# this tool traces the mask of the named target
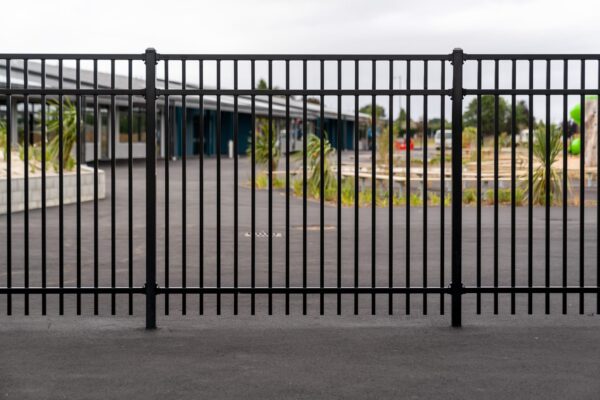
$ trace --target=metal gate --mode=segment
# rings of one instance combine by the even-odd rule
[[[505,299],[509,313],[534,312],[539,293],[545,314],[556,300],[567,314],[570,294],[577,296],[576,311],[586,313],[585,294],[595,297],[595,313],[600,313],[600,263],[598,259],[597,142],[585,143],[591,123],[600,131],[597,119],[587,118],[586,107],[597,107],[600,90],[600,55],[473,55],[456,48],[450,55],[225,55],[159,54],[151,48],[143,54],[0,54],[3,83],[0,93],[5,148],[0,222],[5,233],[0,294],[9,316],[15,308],[47,314],[49,307],[63,313],[85,314],[87,300],[94,315],[140,312],[145,306],[146,328],[156,328],[156,313],[186,312],[277,313],[387,313],[444,312],[450,299],[452,326],[461,326],[463,302],[475,314],[489,307],[497,315]],[[570,168],[568,105],[579,100],[579,168]],[[586,145],[595,147],[595,167],[587,167]],[[546,117],[537,123],[533,113],[540,101]],[[578,67],[579,85],[573,85],[569,65]],[[108,110],[108,127],[102,128],[100,106]],[[467,128],[472,136],[464,139],[476,142],[465,151],[462,137]],[[104,150],[108,144],[108,158],[99,153],[100,135]],[[436,138],[429,134],[435,122]],[[292,154],[296,142],[301,151]]]

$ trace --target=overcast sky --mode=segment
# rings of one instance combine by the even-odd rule
[[[164,53],[420,53],[449,53],[455,46],[471,53],[596,53],[600,51],[600,2],[596,0],[438,0],[434,1],[342,0],[311,0],[295,1],[273,0],[162,0],[51,0],[32,0],[28,1],[6,1],[1,5],[3,14],[1,52],[118,52],[140,53],[148,46]]]
[[[212,0],[208,1],[194,0],[32,0],[28,1],[6,1],[2,3],[3,33],[2,47],[4,51],[77,52],[137,52],[150,45],[162,52],[257,52],[366,53],[447,52],[454,47],[461,47],[467,52],[598,52],[600,2],[593,0],[439,0],[435,1],[339,0],[310,0],[294,1],[272,0]]]

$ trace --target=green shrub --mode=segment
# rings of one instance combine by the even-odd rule
[[[33,160],[37,160],[37,161],[41,160],[41,149],[36,147],[37,146],[30,145],[28,149],[29,153],[28,158],[28,162],[29,172],[34,173],[36,169],[36,164],[30,161]],[[20,160],[25,160],[25,149],[24,145],[18,145],[19,156]]]
[[[257,175],[255,181],[255,187],[258,189],[264,189],[268,187],[268,177],[265,173],[261,173]]]
[[[303,196],[303,183],[302,179],[297,179],[293,180],[293,191],[294,195],[299,197]]]
[[[498,189],[498,200],[499,204],[506,205],[511,205],[511,191],[510,187],[505,189]],[[521,187],[516,187],[515,194],[515,206],[522,206],[525,202],[526,197],[526,193]],[[488,205],[494,205],[494,189],[488,189],[485,194],[485,203]]]
[[[423,205],[423,200],[420,194],[412,193],[410,195],[410,205],[419,207]]]
[[[517,206],[521,206],[525,204],[526,196],[526,191],[523,189],[519,187],[516,187],[515,194],[515,203]]]
[[[62,133],[62,164],[64,169],[68,171],[73,169],[76,165],[76,161],[72,156],[72,151],[77,139],[77,108],[67,96],[62,105],[63,114]],[[46,154],[47,166],[52,166],[55,171],[59,171],[60,141],[59,135],[60,131],[59,115],[60,107],[59,102],[52,99],[49,103],[47,129],[47,135]],[[29,152],[29,161],[34,160],[41,162],[42,156],[41,146],[30,143],[28,148]],[[19,157],[24,160],[24,146],[19,144]],[[36,168],[35,163],[29,163],[32,173]],[[5,142],[0,144],[5,151],[6,144]],[[6,142],[6,133],[4,133],[4,137]],[[6,128],[4,126],[4,132],[6,132]]]
[[[376,141],[377,159],[377,164],[383,167],[389,167],[389,130],[386,126],[382,131],[377,137]]]
[[[320,198],[321,170],[321,139],[317,136],[313,134],[309,134],[307,138],[307,168],[308,176],[307,178],[308,192],[311,197]],[[323,164],[324,190],[325,198],[331,198],[333,193],[337,190],[337,181],[330,161],[330,157],[335,151],[331,144],[327,138],[327,133],[324,131],[323,146]],[[294,157],[302,159],[302,153],[299,153]]]
[[[438,154],[433,157],[429,159],[429,165],[432,166],[440,165],[441,163],[441,154]],[[450,149],[447,149],[444,157],[446,166],[449,166],[451,162],[451,155],[449,151],[448,150]]]
[[[362,206],[370,206],[372,202],[372,194],[370,189],[365,189],[367,190],[361,190],[359,193],[359,205]]]
[[[355,197],[354,184],[352,178],[348,177],[342,180],[341,191],[341,195],[342,205],[347,206],[354,205],[354,195]]]
[[[6,151],[7,137],[7,133],[6,124],[2,121],[0,121],[0,151],[3,155],[3,157],[6,161]]]
[[[308,175],[308,183],[315,192],[320,193],[321,175],[321,157],[323,157],[324,192],[330,191],[333,187],[334,191],[337,183],[329,158],[335,152],[328,139],[325,131],[323,141],[323,154],[321,154],[321,139],[314,134],[308,135],[307,141]]]
[[[511,190],[509,189],[499,189],[498,192],[498,199],[501,205],[502,204],[509,204],[511,201]]]
[[[333,201],[337,201],[337,188],[336,186],[332,186],[325,188],[325,200],[328,201],[332,202]]]
[[[535,158],[539,163],[534,172],[533,177],[533,204],[545,205],[546,199],[546,190],[549,190],[550,204],[561,200],[562,190],[561,174],[558,167],[555,167],[554,164],[562,150],[562,133],[554,124],[550,128],[548,156],[546,158],[546,128],[543,124],[539,124],[534,133],[533,153]],[[546,187],[546,166],[549,165],[550,174],[549,177],[549,188]],[[570,189],[568,181],[566,190]]]
[[[379,191],[377,192],[376,205],[378,207],[387,207],[389,203],[389,192],[387,191]]]
[[[485,198],[486,204],[491,205],[495,204],[494,203],[494,190],[492,189],[488,189],[485,193]]]
[[[274,176],[273,179],[273,188],[276,189],[284,189],[286,185],[285,180],[276,176]]]
[[[406,204],[406,199],[405,197],[394,194],[393,199],[393,205],[396,206],[402,206]]]
[[[466,204],[471,204],[476,202],[477,198],[476,193],[476,189],[472,188],[468,188],[463,190],[463,203]]]
[[[258,189],[267,189],[269,186],[269,178],[267,172],[261,172],[256,176],[255,183],[255,187]],[[285,179],[280,178],[276,176],[273,176],[273,189],[285,189]]]
[[[478,130],[474,127],[470,126],[464,128],[462,136],[462,144],[463,148],[469,148],[475,145],[476,145],[477,131]]]
[[[439,205],[441,200],[440,196],[435,193],[428,193],[429,204],[432,205]]]
[[[499,146],[500,147],[510,147],[511,145],[511,136],[506,132],[501,132],[498,138]]]
[[[275,132],[272,132],[271,138],[271,142],[269,145],[268,126],[264,126],[258,131],[254,133],[255,142],[255,162],[260,165],[268,167],[269,163],[269,149],[271,149],[272,156],[271,161],[271,166],[272,170],[276,170],[279,162],[280,152],[277,143]],[[251,143],[252,137],[249,138],[250,144],[247,150],[247,155],[251,156],[252,148]]]
[[[77,110],[76,105],[72,103],[70,99],[66,96],[63,106],[63,165],[66,170],[70,170],[74,168],[75,162],[71,154],[77,139]],[[57,171],[59,167],[59,110],[59,101],[51,101],[48,116],[48,143],[46,147],[46,159]],[[41,159],[41,151],[38,159]]]
[[[444,199],[444,207],[449,207],[451,206],[452,198],[451,194],[446,194],[445,198]]]

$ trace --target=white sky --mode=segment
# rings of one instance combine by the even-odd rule
[[[3,52],[138,52],[151,45],[161,52],[263,52],[286,53],[306,52],[317,53],[426,53],[448,52],[455,47],[461,47],[468,52],[598,52],[600,2],[593,0],[454,0],[450,1],[324,0],[287,1],[281,0],[222,0],[218,1],[180,0],[163,1],[151,0],[33,0],[27,1],[4,1],[2,7]]]
[[[140,53],[148,46],[164,53],[398,53],[448,53],[455,47],[462,47],[466,53],[600,53],[600,0],[437,0],[433,1],[343,0],[311,0],[295,1],[273,0],[173,0],[169,1],[145,0],[35,0],[25,1],[5,0],[2,5],[2,36],[0,52],[83,52]],[[361,81],[371,81],[367,70]]]

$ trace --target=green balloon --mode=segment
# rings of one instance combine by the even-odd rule
[[[569,147],[569,152],[574,155],[579,155],[581,150],[581,142],[580,138],[576,138],[574,139],[573,139]]]
[[[582,104],[578,103],[571,109],[570,114],[570,116],[573,121],[579,125],[581,122],[581,105]]]
[[[582,104],[578,103],[571,109],[570,114],[571,119],[579,125],[581,124],[581,105]],[[597,99],[597,96],[591,95],[587,96],[586,95],[586,100],[593,100]]]

